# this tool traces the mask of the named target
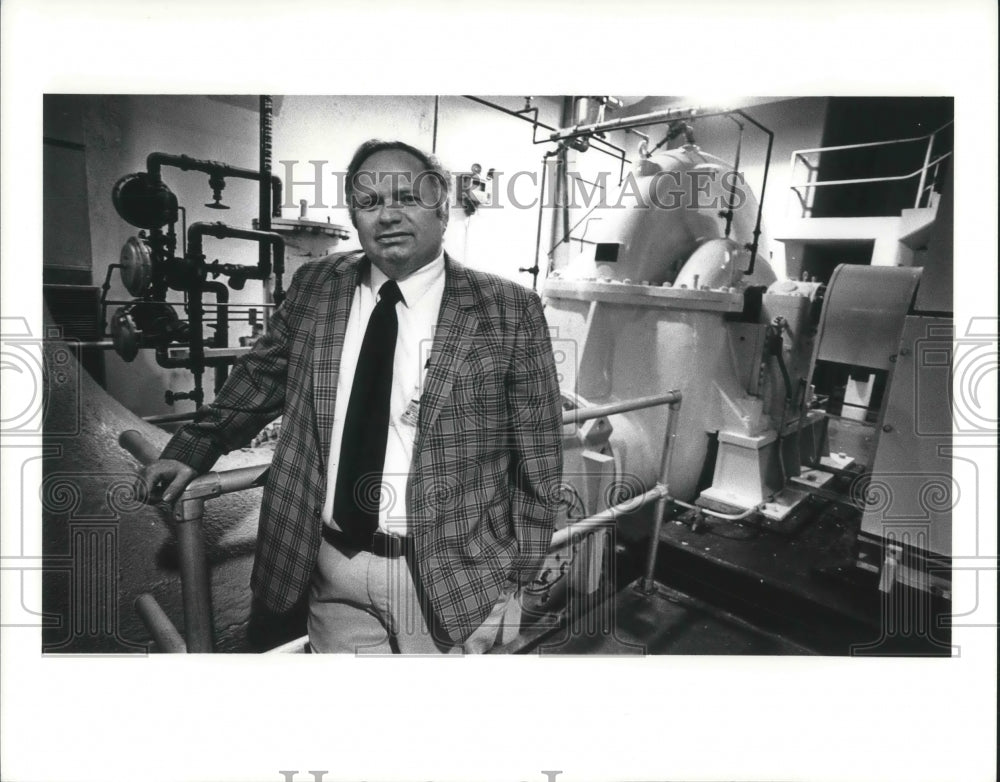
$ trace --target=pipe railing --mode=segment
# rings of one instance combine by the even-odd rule
[[[263,485],[269,465],[262,465],[219,472],[211,472],[193,479],[172,506],[171,513],[176,528],[184,615],[186,652],[211,652],[213,648],[211,598],[209,586],[209,571],[205,554],[203,534],[200,522],[204,513],[204,504],[207,499]],[[137,431],[129,430],[120,435],[119,444],[133,455],[144,466],[159,458],[159,451]],[[156,599],[144,594],[141,614],[156,639],[158,633],[162,634],[162,623],[169,619],[150,613],[149,604]],[[166,651],[180,651],[175,645],[170,648],[160,645]]]
[[[549,550],[555,550],[567,546],[574,540],[603,528],[623,515],[634,512],[652,503],[656,504],[654,512],[654,525],[650,540],[646,571],[641,583],[641,590],[648,593],[654,590],[654,572],[660,534],[670,500],[669,478],[682,394],[678,389],[663,394],[644,397],[638,399],[564,411],[562,424],[575,423],[624,412],[652,407],[664,404],[668,405],[667,422],[657,483],[653,488],[636,497],[631,498],[587,518],[573,523],[554,533]]]
[[[577,423],[619,413],[666,404],[680,403],[682,396],[679,390],[672,390],[663,394],[637,398],[633,400],[609,403],[563,411],[562,424]]]
[[[948,151],[933,157],[934,146],[941,132],[953,124],[953,120],[942,125],[927,135],[917,137],[795,150],[791,153],[790,164],[791,177],[794,177],[797,163],[801,162],[807,169],[808,181],[788,186],[798,197],[805,213],[812,206],[803,197],[800,190],[811,190],[822,187],[902,181],[920,177],[913,208],[919,208],[926,192],[933,187],[933,183],[927,184],[928,173],[934,168],[935,176],[941,163],[952,155],[954,151]],[[834,180],[816,181],[814,177],[818,174],[819,161],[812,162],[808,156],[832,152],[841,152],[914,143],[926,141],[926,147],[923,164],[911,172],[905,174],[888,176]]]
[[[222,471],[213,471],[194,478],[169,508],[177,535],[185,631],[183,639],[152,595],[145,593],[136,598],[135,608],[161,650],[167,652],[211,652],[213,648],[213,629],[209,575],[201,524],[206,500],[227,494],[263,486],[270,466],[265,464]],[[656,485],[644,493],[561,529],[553,535],[549,551],[555,551],[586,535],[605,527],[622,515],[634,512],[652,503],[656,502],[655,519],[643,589],[652,590],[653,572],[660,531],[670,497],[668,480],[682,392],[674,390],[662,394],[564,411],[561,418],[564,425],[664,404],[668,406],[667,423],[659,475]],[[159,458],[159,451],[138,431],[128,430],[119,435],[119,444],[145,466]]]

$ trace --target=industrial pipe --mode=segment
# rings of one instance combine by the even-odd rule
[[[676,433],[680,402],[678,392],[678,400],[669,404],[667,416],[667,424],[661,461],[659,485],[663,487],[663,494],[657,501],[654,511],[654,523],[649,546],[646,573],[641,585],[642,591],[650,595],[655,589],[654,573],[660,535],[669,502],[669,475]]]
[[[156,347],[155,355],[157,363],[160,367],[172,369],[178,368],[185,369],[191,368],[192,362],[190,351],[186,357],[171,357],[169,353],[170,346],[161,346]],[[233,363],[233,349],[215,349],[209,348],[203,350],[202,362],[205,367],[212,367],[227,366]],[[242,352],[250,352],[251,348],[244,348]]]
[[[284,271],[284,239],[278,233],[248,229],[240,229],[220,223],[197,222],[188,227],[187,255],[185,260],[196,263],[201,267],[225,273],[238,280],[253,279],[267,279],[271,273],[270,253],[262,253],[258,267],[231,265],[204,267],[203,236],[207,235],[222,239],[227,238],[237,238],[271,244],[274,254],[274,269],[277,276]],[[188,312],[191,335],[189,361],[188,367],[194,376],[195,389],[185,396],[200,406],[203,400],[202,378],[205,361],[203,339],[203,317],[202,290],[208,285],[197,273],[189,283],[190,294]]]
[[[212,624],[208,571],[200,524],[201,510],[192,506],[197,504],[203,506],[203,500],[186,500],[183,494],[175,506],[174,521],[195,523],[178,523],[176,527],[185,622],[185,633],[188,650],[192,652],[212,652]],[[159,455],[156,448],[139,433],[133,430],[128,430],[120,435],[118,443],[144,465],[156,460]],[[179,503],[182,509],[181,518],[176,511]]]
[[[268,186],[271,176],[272,112],[272,98],[268,95],[261,95],[259,117],[259,169],[261,176],[259,183],[259,204],[257,229],[268,233],[271,229],[272,194]],[[276,303],[280,304],[284,297],[284,292],[282,283],[283,265],[276,264],[274,294]],[[269,249],[262,242],[259,246],[259,266],[267,266]],[[280,216],[280,200],[274,204],[276,216]]]
[[[178,541],[179,563],[184,611],[185,634],[189,651],[197,653],[213,651],[212,633],[213,629],[209,572],[205,551],[201,523],[204,510],[204,499],[185,499],[184,494],[174,505],[174,517]]]
[[[161,177],[161,167],[166,166],[174,167],[184,171],[198,171],[213,176],[228,177],[260,181],[264,176],[261,172],[233,166],[215,161],[196,159],[186,155],[176,155],[159,152],[152,152],[146,158],[147,172],[158,181]],[[280,218],[280,206],[282,199],[282,183],[279,177],[273,175],[269,177],[272,196],[272,215]]]
[[[667,495],[667,488],[659,483],[653,488],[642,494],[624,501],[589,517],[572,523],[554,533],[550,545],[550,551],[563,548],[576,539],[603,527],[623,515],[637,511],[651,502],[656,501]]]
[[[664,394],[642,397],[627,401],[610,403],[589,407],[563,411],[562,418],[562,424],[576,423],[605,416],[663,404],[673,405],[681,403],[682,395],[679,390],[672,390]]]
[[[165,423],[187,422],[192,420],[197,416],[197,411],[190,411],[192,412],[167,414],[148,416],[144,416],[143,420],[149,423],[158,425]]]
[[[276,232],[236,228],[220,223],[195,222],[188,229],[188,257],[197,260],[203,260],[203,245],[202,238],[206,235],[221,239],[236,238],[270,244],[274,251],[274,272],[284,272],[284,238]],[[225,273],[251,279],[265,279],[272,273],[270,262],[256,266],[224,265],[220,267]]]
[[[144,466],[159,459],[159,450],[136,430],[127,430],[119,435],[119,445],[130,453],[138,461]]]
[[[737,186],[736,178],[734,177],[729,189],[730,190],[724,214],[726,222],[725,227],[724,238],[729,239],[731,232],[734,213],[734,208]],[[733,170],[737,172],[740,170],[742,143],[745,128],[744,124],[730,114],[729,118],[737,125],[739,129],[733,166]]]
[[[229,314],[228,303],[229,299],[228,286],[219,281],[204,281],[201,286],[206,290],[216,294],[216,313],[214,347],[223,349],[228,346],[229,330]],[[229,363],[220,363],[215,365],[215,376],[214,391],[218,394],[228,377]]]
[[[185,634],[188,650],[192,652],[212,652],[212,619],[208,569],[203,540],[201,524],[206,499],[263,485],[269,469],[267,464],[219,472],[211,472],[193,479],[173,505],[173,519],[176,524],[185,621]],[[158,450],[138,432],[130,429],[119,436],[119,444],[145,465],[159,458]]]
[[[134,605],[136,612],[148,629],[160,651],[167,653],[187,653],[187,647],[181,635],[153,596],[148,593],[143,593],[135,600]]]
[[[538,107],[528,107],[520,111],[515,111],[493,102],[470,95],[465,95],[464,97],[475,102],[501,112],[509,116],[529,122],[533,125],[533,144],[544,143],[539,141],[534,137],[538,127],[552,131],[558,131],[554,128],[538,120]],[[616,151],[613,153],[607,149],[593,147],[597,151],[603,153],[621,161],[621,166],[631,161],[625,157],[625,149],[598,137],[596,141]],[[533,113],[533,117],[529,118],[526,113]]]
[[[557,130],[550,134],[549,140],[554,142],[565,141],[587,135],[593,135],[615,130],[624,130],[679,120],[709,117],[741,112],[730,108],[714,108],[704,109],[692,107],[672,108],[635,116],[618,118],[588,125],[578,125]]]
[[[656,486],[638,497],[627,500],[597,514],[558,531],[553,535],[551,549],[564,547],[575,537],[588,533],[625,513],[633,512],[655,500],[654,525],[651,537],[646,572],[641,585],[642,591],[649,593],[655,588],[653,578],[660,533],[670,500],[669,477],[682,395],[679,390],[672,390],[664,394],[644,397],[626,401],[564,411],[562,420],[563,424],[573,423],[662,404],[668,404],[667,423],[661,460],[659,479]]]
[[[545,190],[548,161],[550,157],[559,153],[562,149],[562,147],[557,148],[559,149],[546,152],[543,157],[542,162],[542,170],[540,192],[540,201],[537,225],[536,244],[536,251],[533,267],[523,267],[519,268],[519,272],[527,272],[532,274],[532,289],[537,291],[537,280],[540,269],[539,262],[543,213],[543,206],[545,199]]]

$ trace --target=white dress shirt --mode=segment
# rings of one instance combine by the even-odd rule
[[[379,509],[379,529],[399,535],[407,534],[405,491],[411,463],[421,396],[445,285],[445,266],[443,252],[434,260],[397,283],[403,299],[395,305],[398,325],[390,403],[390,417],[383,474],[383,483]],[[379,289],[389,278],[372,263],[369,273],[362,278],[352,300],[340,364],[329,460],[327,491],[322,514],[323,523],[331,524],[344,424],[361,347],[370,317],[377,302]]]

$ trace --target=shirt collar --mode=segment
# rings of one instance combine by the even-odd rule
[[[444,251],[442,250],[434,260],[402,279],[396,281],[403,299],[402,303],[409,308],[413,306],[437,283],[442,279],[445,273]],[[369,264],[370,270],[367,283],[372,292],[376,296],[381,287],[389,279],[375,264]]]

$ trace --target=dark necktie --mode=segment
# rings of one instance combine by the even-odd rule
[[[403,299],[396,282],[390,279],[380,287],[378,301],[369,319],[355,373],[343,431],[334,500],[333,517],[344,532],[362,546],[369,544],[378,526],[379,495],[382,481],[390,413],[390,402],[397,328],[395,304]]]

